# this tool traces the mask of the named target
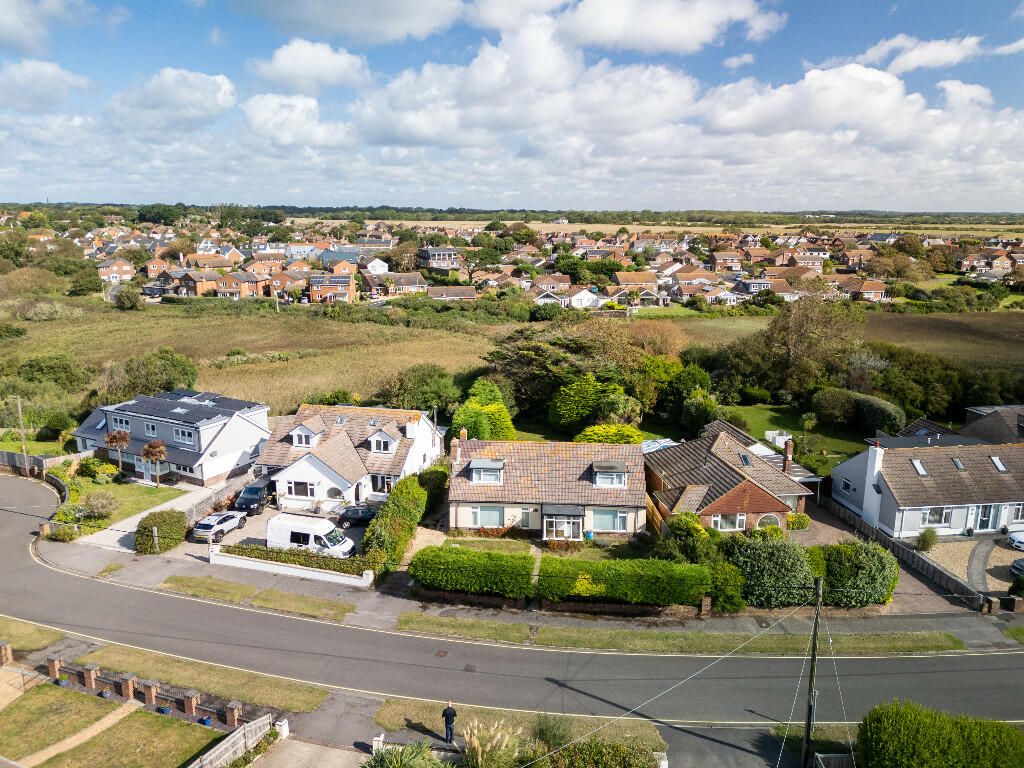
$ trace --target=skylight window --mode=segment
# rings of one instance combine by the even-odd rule
[[[340,425],[345,423],[346,416],[344,415],[338,415],[336,419],[336,424]]]
[[[953,458],[952,461],[957,470],[961,471],[965,471],[965,467],[960,458]]]
[[[740,454],[739,458],[741,463],[745,467],[751,467],[751,461],[749,455],[745,454]]]
[[[1000,457],[996,456],[990,456],[990,459],[998,472],[1003,473],[1009,472],[1005,466]]]
[[[172,410],[173,413],[183,414],[188,412],[188,409],[179,407],[177,407],[173,409]]]
[[[371,417],[368,423],[369,426],[374,427],[378,425],[379,423],[379,418],[377,417]]]
[[[923,477],[929,475],[920,459],[912,459],[911,462],[914,468],[918,475]]]

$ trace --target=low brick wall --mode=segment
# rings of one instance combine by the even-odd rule
[[[956,576],[933,562],[899,539],[895,539],[879,529],[869,524],[843,505],[831,498],[822,498],[821,506],[852,526],[859,535],[868,540],[877,543],[891,552],[900,563],[928,579],[947,592],[956,596],[974,610],[981,610],[983,605],[982,595]]]

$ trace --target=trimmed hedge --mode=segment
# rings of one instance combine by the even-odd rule
[[[802,547],[789,541],[756,539],[736,535],[723,538],[722,549],[727,558],[742,571],[745,580],[744,597],[751,605],[770,608],[803,604],[813,598],[813,574]]]
[[[1024,734],[1008,723],[959,715],[953,716],[927,709],[917,703],[896,701],[875,706],[863,719],[858,729],[857,746],[858,764],[868,768],[1024,768]]]
[[[856,542],[854,543],[807,547],[805,552],[808,564],[813,574],[825,578],[823,603],[827,605],[853,607],[887,603],[891,599],[899,574],[899,566],[893,554],[874,543]]]
[[[787,513],[787,530],[801,530],[809,528],[811,519],[806,513],[800,512],[795,513]]]
[[[900,406],[877,397],[849,390],[836,388],[825,388],[815,393],[811,400],[814,411],[825,424],[834,425],[848,424],[859,427],[870,433],[880,430],[893,434],[906,426],[906,414]]]
[[[418,551],[413,557],[409,566],[409,575],[419,584],[428,589],[484,594],[495,594],[510,598],[529,597],[532,593],[532,576],[534,556],[526,554],[512,554],[445,547],[431,546]]]
[[[712,585],[710,569],[706,566],[650,559],[591,561],[546,555],[542,557],[536,592],[538,596],[551,601],[594,598],[637,604],[656,605],[698,605],[702,595],[710,592]]]
[[[135,547],[138,554],[155,554],[169,550],[177,546],[185,540],[187,529],[186,515],[183,511],[171,509],[157,510],[147,515],[139,521],[135,535]],[[154,548],[152,529],[157,527],[157,542]]]
[[[361,545],[364,558],[378,574],[391,571],[400,563],[406,548],[427,508],[428,491],[420,486],[417,476],[411,474],[395,483],[389,495],[367,527]]]
[[[623,742],[612,742],[594,738],[576,742],[563,747],[549,758],[550,768],[595,768],[601,766],[620,768],[656,768],[658,761],[650,748],[634,740]]]
[[[249,544],[225,545],[220,548],[223,553],[280,563],[314,568],[348,574],[360,575],[366,570],[375,570],[375,564],[363,557],[343,559],[322,555],[299,549],[279,549]]]

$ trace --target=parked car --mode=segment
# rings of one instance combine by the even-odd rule
[[[267,526],[266,544],[267,548],[287,549],[303,549],[316,554],[345,559],[354,553],[355,545],[353,541],[342,534],[331,520],[302,515],[281,513],[269,519]]]
[[[347,507],[338,517],[338,526],[344,529],[354,526],[359,527],[366,526],[373,518],[376,514],[378,508],[371,506],[363,505]]]
[[[229,512],[216,513],[208,515],[198,522],[193,529],[192,534],[193,541],[203,541],[219,543],[230,530],[245,528],[247,520],[246,514],[238,511],[227,511]]]
[[[1015,575],[1024,575],[1024,558],[1018,559],[1012,562],[1010,568],[1011,573]]]
[[[1015,549],[1024,551],[1024,531],[1019,531],[1009,535],[1009,545]]]
[[[247,516],[260,515],[271,502],[274,494],[273,487],[273,482],[269,476],[261,476],[245,487],[239,494],[232,506],[233,510],[244,512]]]

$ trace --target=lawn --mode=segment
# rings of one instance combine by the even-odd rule
[[[126,717],[108,729],[82,744],[54,757],[42,764],[46,768],[153,768],[177,768],[190,762],[224,735],[218,731],[176,719],[141,710]]]
[[[516,643],[525,643],[529,637],[530,632],[528,624],[520,623],[439,617],[416,612],[405,612],[399,618],[397,629],[431,634],[457,636],[467,638],[488,639]]]
[[[436,736],[443,731],[441,716],[443,704],[424,702],[388,699],[378,708],[373,720],[387,731],[409,730]],[[456,704],[457,713],[456,732],[461,734],[461,727],[471,720],[476,719],[490,723],[500,719],[513,728],[522,728],[524,733],[530,733],[539,715],[511,711],[507,709],[471,706]],[[596,735],[602,738],[613,741],[637,739],[655,751],[663,751],[668,747],[651,722],[643,720],[625,718],[614,722]],[[566,723],[573,738],[581,737],[608,720],[592,717],[554,715],[553,717]]]
[[[446,539],[444,546],[481,551],[490,551],[514,554],[524,554],[530,551],[530,542],[522,539],[488,538],[477,538],[459,537]]]
[[[183,688],[192,688],[225,698],[297,712],[308,712],[318,708],[327,694],[325,690],[287,680],[200,662],[187,661],[159,653],[119,646],[106,646],[75,660],[80,664],[95,663],[106,669],[124,673],[131,672],[142,678],[152,678]]]
[[[117,703],[72,690],[48,684],[40,684],[30,689],[0,711],[0,754],[12,760],[17,760],[50,746],[77,732],[108,714],[118,707]]]
[[[50,455],[54,456],[63,455],[65,452],[58,441],[47,441],[25,440],[26,447],[28,454],[33,456],[42,455]],[[0,451],[5,451],[21,453],[22,447],[20,440],[0,440]]]
[[[1024,645],[1024,626],[1017,626],[1004,629],[1001,631],[1008,637]]]
[[[165,503],[184,494],[185,491],[167,487],[156,488],[133,482],[98,484],[87,478],[77,478],[82,484],[80,493],[82,498],[93,492],[108,492],[113,494],[119,505],[118,511],[109,518],[88,523],[89,532],[106,528],[128,517]]]
[[[857,726],[828,725],[814,727],[811,732],[810,745],[811,754],[849,754],[851,740],[856,748]],[[802,743],[805,730],[803,726],[790,726],[787,731],[786,726],[781,725],[775,727],[772,732],[776,739],[781,743],[785,738],[785,748],[793,752],[800,753],[802,749]]]
[[[319,618],[342,621],[348,613],[355,610],[355,605],[349,602],[280,591],[273,589],[263,589],[245,584],[218,579],[210,576],[200,577],[170,576],[160,586],[167,589],[185,594],[282,611]]]
[[[9,640],[17,651],[32,651],[45,648],[63,638],[63,634],[58,631],[47,629],[13,619],[0,617],[0,637]]]
[[[783,429],[799,437],[802,433],[799,421],[799,410],[785,406],[759,404],[746,406],[732,406],[727,410],[740,414],[749,424],[749,433],[758,440],[763,440],[766,431]],[[854,430],[837,429],[826,431],[819,427],[808,433],[809,445],[815,454],[825,449],[833,457],[829,462],[833,465],[865,450],[867,446],[862,439],[862,435]]]
[[[684,653],[725,653],[733,650],[754,636],[735,633],[680,632],[611,630],[542,626],[537,629],[535,641],[538,645],[647,652]],[[954,650],[965,649],[964,643],[951,634],[939,632],[908,632],[910,633],[833,635],[834,653],[842,655],[863,655]],[[780,655],[800,655],[806,652],[808,639],[805,634],[763,634],[742,648],[741,653],[760,653]],[[825,640],[820,647],[825,655],[831,653]]]

